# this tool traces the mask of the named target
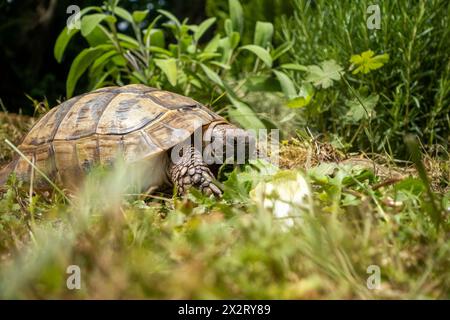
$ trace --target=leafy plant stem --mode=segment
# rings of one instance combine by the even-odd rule
[[[419,149],[419,145],[416,138],[412,135],[406,135],[405,138],[405,142],[410,152],[412,160],[416,167],[420,178],[424,184],[426,188],[430,206],[432,210],[432,218],[438,232],[439,231],[442,219],[441,213],[436,204],[435,198],[432,190],[430,184],[426,170],[424,165],[421,159],[421,153]]]
[[[368,119],[368,131],[370,135],[369,139],[371,148],[371,152],[374,153],[374,145],[372,140],[374,136],[372,131],[371,120],[371,115],[368,111],[366,107],[356,91],[349,83],[340,71],[341,77],[341,78],[342,78],[344,82],[355,97],[364,109],[367,115]]]

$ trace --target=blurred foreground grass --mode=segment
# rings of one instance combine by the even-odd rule
[[[281,170],[259,161],[235,170],[224,177],[224,198],[218,201],[206,198],[196,192],[183,199],[176,199],[164,194],[153,197],[126,194],[126,176],[122,172],[93,174],[87,182],[84,191],[67,201],[57,194],[31,196],[19,188],[20,184],[12,179],[8,191],[2,195],[0,202],[0,298],[102,298],[185,298],[330,299],[353,298],[450,298],[450,267],[448,163],[425,158],[440,218],[440,227],[430,218],[432,211],[424,182],[410,169],[379,157],[373,162],[360,156],[345,159],[319,142],[292,140],[282,145]],[[75,264],[81,269],[81,290],[69,290],[66,285],[67,267]],[[381,279],[379,289],[372,290],[367,287],[369,266],[379,266]],[[2,135],[15,140],[11,130],[2,130]],[[7,160],[6,145],[1,146]]]

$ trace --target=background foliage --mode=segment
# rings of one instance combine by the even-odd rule
[[[61,64],[56,61],[53,54],[53,48],[56,38],[66,24],[69,14],[65,12],[69,5],[77,4],[82,6],[103,5],[103,0],[85,0],[81,1],[61,0],[14,0],[10,1],[2,0],[0,4],[0,45],[2,49],[0,53],[0,96],[9,110],[16,112],[20,110],[26,114],[34,114],[33,106],[26,97],[24,93],[40,99],[47,98],[52,106],[56,105],[58,100],[65,99],[65,81],[70,64],[78,52],[87,44],[83,41],[73,42]],[[139,0],[131,1],[125,0],[120,4],[126,8],[132,10],[151,8],[151,14],[157,10],[170,8],[175,15],[180,17],[189,16],[192,22],[197,22],[205,18],[204,0],[186,1],[162,0]]]
[[[346,78],[348,83],[363,95],[376,94],[379,98],[373,107],[376,113],[370,120],[374,134],[368,133],[363,134],[364,138],[358,140],[357,149],[365,149],[371,144],[375,146],[376,151],[386,151],[390,154],[401,156],[405,154],[403,139],[404,133],[413,133],[419,135],[424,143],[449,145],[450,85],[450,60],[448,50],[450,43],[450,6],[448,2],[439,0],[411,2],[410,1],[380,2],[381,16],[381,30],[371,30],[367,29],[366,20],[369,15],[366,11],[371,1],[342,1],[331,4],[326,1],[295,0],[293,17],[284,17],[281,28],[283,41],[294,41],[290,58],[300,64],[314,64],[324,60],[333,59],[347,69],[351,63],[350,59],[352,55],[370,50],[378,54],[389,54],[389,62],[382,68],[367,75],[347,73]],[[319,132],[331,132],[340,136],[347,142],[354,140],[355,124],[344,116],[348,110],[346,100],[354,98],[349,94],[341,94],[347,90],[348,84],[340,83],[335,89],[320,93],[302,113],[298,118],[297,126],[312,122]],[[293,75],[297,83],[302,81],[303,73]]]
[[[88,41],[90,47],[80,52],[74,60],[69,71],[66,88],[68,97],[73,95],[76,85],[81,76],[86,72],[89,79],[88,90],[115,84],[140,83],[160,88],[164,88],[205,101],[219,102],[218,104],[210,103],[213,109],[218,110],[226,108],[230,118],[245,128],[263,128],[270,124],[269,120],[257,117],[254,111],[239,97],[254,89],[247,80],[256,78],[271,81],[273,64],[287,51],[287,47],[282,45],[278,47],[272,46],[273,26],[270,22],[257,21],[252,28],[252,44],[241,45],[241,36],[245,27],[243,9],[239,1],[231,0],[229,11],[231,16],[223,21],[224,34],[217,32],[207,43],[202,43],[203,37],[215,24],[217,18],[213,17],[198,24],[191,24],[188,19],[180,20],[168,11],[158,10],[159,15],[150,21],[146,21],[149,10],[129,12],[112,1],[102,7],[85,7],[81,13],[80,29],[66,27],[59,35],[55,45],[55,58],[61,62],[65,50],[72,38],[79,33]],[[132,31],[130,36],[117,30],[116,24],[129,26]],[[219,101],[225,93],[226,98]]]

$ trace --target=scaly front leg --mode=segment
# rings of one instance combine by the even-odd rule
[[[191,146],[192,147],[187,148],[181,157],[175,162],[171,162],[169,170],[169,176],[173,184],[177,186],[178,193],[183,196],[192,186],[202,191],[206,195],[214,194],[217,198],[222,195],[221,190],[213,183],[214,177],[208,166],[203,159],[200,151]]]

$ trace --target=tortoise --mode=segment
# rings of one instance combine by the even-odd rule
[[[200,149],[192,143],[193,133],[202,130],[202,146],[209,140],[229,144],[244,140],[248,146],[250,138],[246,131],[235,126],[200,103],[190,98],[174,93],[138,84],[133,84],[119,87],[115,86],[103,88],[74,97],[53,108],[40,119],[31,129],[18,148],[29,161],[18,155],[0,172],[0,184],[5,184],[11,172],[15,172],[17,179],[30,183],[31,179],[36,189],[45,189],[50,185],[35,172],[36,167],[52,180],[70,190],[78,187],[86,174],[95,165],[113,165],[120,156],[131,168],[138,165],[144,168],[141,189],[152,189],[175,185],[180,195],[185,194],[191,187],[195,187],[207,195],[221,196],[221,192],[214,177],[211,164],[206,162]],[[172,150],[177,150],[178,158],[173,156]]]

